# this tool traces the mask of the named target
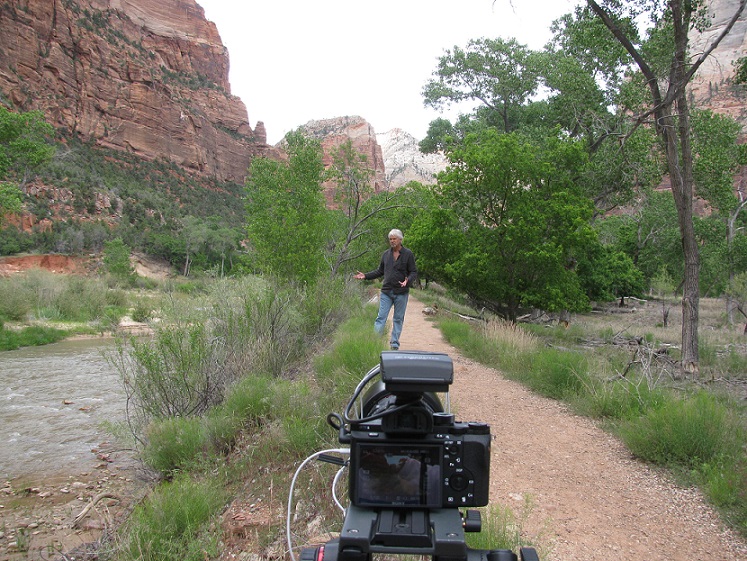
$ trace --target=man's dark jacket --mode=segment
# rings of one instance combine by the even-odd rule
[[[417,270],[414,255],[412,251],[403,246],[401,246],[399,258],[395,261],[393,256],[393,252],[391,248],[383,253],[378,269],[365,274],[366,280],[371,280],[384,276],[381,290],[384,292],[391,292],[395,294],[403,294],[409,292],[409,288],[417,279]],[[404,287],[399,285],[406,277],[409,283]]]

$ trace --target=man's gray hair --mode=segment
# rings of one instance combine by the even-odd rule
[[[402,231],[398,229],[393,229],[389,232],[388,237],[396,236],[397,237],[401,240],[405,239],[404,238]]]

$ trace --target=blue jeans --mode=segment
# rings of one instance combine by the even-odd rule
[[[392,320],[393,324],[390,340],[390,346],[395,349],[399,349],[399,339],[402,329],[407,305],[409,296],[409,293],[397,294],[382,291],[380,294],[380,304],[378,314],[374,326],[375,332],[380,335],[384,333],[385,328],[390,309],[394,308],[393,316]]]

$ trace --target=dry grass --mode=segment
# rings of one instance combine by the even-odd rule
[[[483,331],[486,338],[496,341],[500,341],[508,349],[515,353],[519,353],[531,351],[536,349],[540,343],[537,337],[533,334],[523,329],[515,323],[499,318],[492,318],[483,325]]]
[[[607,306],[604,313],[597,311],[586,314],[577,314],[572,321],[592,333],[610,329],[616,334],[621,334],[633,337],[647,336],[646,338],[679,347],[681,340],[682,312],[679,302],[674,300],[665,301],[655,300],[643,301],[639,300],[635,301],[627,300],[625,307]],[[700,300],[699,317],[699,335],[706,338],[714,345],[747,344],[747,338],[743,334],[744,323],[728,326],[724,301],[719,299],[705,298]],[[669,309],[668,326],[664,327],[664,312]]]
[[[673,299],[668,301],[655,300],[643,301],[626,301],[626,306],[621,308],[613,305],[584,314],[576,314],[572,319],[570,328],[577,343],[587,347],[615,346],[618,350],[629,349],[631,361],[640,360],[643,350],[651,353],[661,353],[661,364],[672,383],[681,384],[687,381],[678,380],[677,361],[680,356],[682,319],[681,304]],[[689,382],[698,385],[707,385],[709,389],[725,391],[742,399],[747,399],[747,339],[742,318],[736,317],[733,325],[728,324],[724,300],[705,298],[700,300],[699,317],[699,336],[700,378]],[[664,312],[668,309],[668,325],[664,327]]]

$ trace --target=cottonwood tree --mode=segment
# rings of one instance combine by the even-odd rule
[[[665,0],[653,2],[646,0],[634,0],[623,2],[616,0],[603,1],[587,0],[587,8],[599,19],[629,55],[629,64],[637,69],[648,91],[648,97],[644,106],[631,117],[635,124],[652,126],[657,134],[665,157],[673,196],[677,210],[685,267],[682,303],[682,326],[681,373],[695,377],[699,374],[698,332],[699,306],[699,250],[693,222],[694,182],[690,114],[687,86],[702,64],[729,33],[744,10],[747,0],[741,0],[727,20],[720,33],[712,38],[700,53],[691,53],[689,47],[689,33],[694,29],[704,30],[707,26],[706,2],[695,0]],[[650,26],[645,40],[640,39],[638,33],[632,31],[645,21],[642,16],[647,16]]]
[[[370,236],[371,231],[368,225],[376,215],[397,208],[396,193],[385,192],[376,197],[372,180],[376,171],[370,167],[366,155],[361,153],[354,148],[349,138],[332,152],[332,162],[326,173],[326,179],[334,184],[333,201],[335,208],[331,211],[332,221],[337,227],[330,231],[331,237],[328,243],[328,258],[332,276],[335,277],[347,263],[357,260],[368,252],[368,245],[356,243],[364,236]]]
[[[253,252],[252,256],[259,270],[276,275],[284,279],[310,284],[314,284],[325,267],[324,252],[327,239],[328,219],[322,188],[324,169],[321,146],[318,140],[306,137],[299,131],[294,131],[285,136],[288,161],[278,161],[263,157],[252,160],[246,182],[247,232]]]
[[[430,80],[425,86],[422,93],[426,104],[438,109],[453,104],[458,104],[464,101],[479,101],[498,115],[504,132],[509,132],[515,129],[515,117],[517,109],[526,104],[536,92],[539,85],[537,64],[532,60],[533,52],[513,39],[507,40],[482,38],[470,41],[465,48],[456,46],[440,57],[434,79]]]
[[[521,307],[534,307],[556,312],[586,309],[588,301],[575,270],[578,259],[595,242],[596,237],[589,223],[593,210],[591,202],[581,193],[572,178],[587,159],[580,144],[566,139],[548,137],[540,143],[516,133],[503,134],[492,128],[466,137],[462,145],[449,154],[451,166],[439,176],[440,208],[417,218],[411,227],[410,244],[418,253],[420,262],[434,275],[515,320]]]
[[[694,159],[693,171],[697,194],[708,201],[717,212],[715,217],[723,222],[724,230],[722,243],[717,245],[723,247],[723,251],[717,253],[715,263],[723,267],[725,278],[719,286],[729,283],[739,271],[740,265],[738,257],[744,251],[739,251],[740,241],[736,235],[740,222],[740,216],[747,205],[747,193],[744,188],[734,190],[734,178],[741,166],[747,164],[747,147],[737,144],[741,129],[739,123],[730,117],[705,110],[697,110],[692,115]],[[726,298],[726,306],[729,323],[734,321],[735,304],[727,291]]]

